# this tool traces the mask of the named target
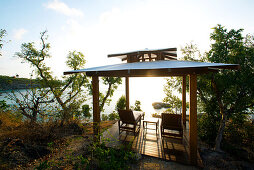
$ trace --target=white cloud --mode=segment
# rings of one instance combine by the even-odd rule
[[[23,35],[28,31],[23,28],[20,29],[18,29],[14,30],[14,39],[17,40],[21,40],[23,36]]]
[[[59,1],[60,0],[54,0],[50,2],[45,6],[48,8],[54,10],[67,16],[81,16],[81,17],[83,16],[83,12],[80,10],[73,8],[71,8],[64,3]]]

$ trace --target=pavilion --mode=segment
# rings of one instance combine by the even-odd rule
[[[146,50],[129,52],[125,53],[113,54],[109,54],[108,57],[117,57],[126,63],[89,68],[86,69],[67,71],[63,74],[84,73],[88,76],[92,76],[93,98],[93,121],[99,124],[100,120],[99,99],[99,77],[125,77],[126,87],[126,108],[129,109],[129,77],[162,77],[179,76],[183,78],[182,85],[182,119],[184,124],[186,124],[186,77],[189,76],[189,95],[190,99],[189,108],[189,144],[190,162],[195,165],[197,162],[197,75],[201,74],[205,74],[211,72],[217,72],[221,69],[239,69],[239,65],[237,64],[209,63],[203,62],[183,61],[177,60],[177,48],[166,48],[168,49]]]

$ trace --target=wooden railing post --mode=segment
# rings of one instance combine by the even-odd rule
[[[98,76],[92,76],[92,86],[93,102],[93,122],[94,136],[97,136],[100,132],[100,127],[99,129],[100,123],[100,116],[99,99],[99,80]]]
[[[130,106],[129,101],[129,77],[126,77],[126,82],[125,80],[126,84],[126,110],[129,110]]]
[[[183,123],[186,127],[186,76],[183,76],[182,87],[182,117]]]
[[[197,75],[195,74],[193,74],[189,76],[189,87],[190,99],[189,118],[189,137],[190,155],[190,163],[194,165],[198,164],[197,163]]]

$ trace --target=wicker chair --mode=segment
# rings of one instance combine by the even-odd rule
[[[162,116],[161,129],[161,137],[172,137],[176,138],[183,139],[183,130],[182,119],[181,115],[175,114],[162,113],[161,116]]]
[[[135,136],[139,133],[141,124],[141,120],[144,116],[144,113],[142,112],[137,112],[129,110],[118,110],[120,119],[118,122],[119,129],[119,133],[120,135],[123,131],[132,132],[134,135]]]

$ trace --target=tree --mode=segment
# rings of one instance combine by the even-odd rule
[[[45,60],[51,57],[49,53],[50,48],[50,44],[45,42],[48,38],[47,31],[41,33],[40,41],[41,39],[41,49],[37,50],[34,45],[34,43],[26,43],[22,44],[21,48],[21,52],[18,52],[14,55],[20,58],[25,62],[29,63],[36,71],[38,77],[41,81],[41,85],[45,88],[49,88],[53,98],[54,98],[60,107],[61,113],[60,111],[60,116],[62,120],[62,123],[66,122],[71,119],[73,115],[79,108],[81,104],[85,100],[85,96],[82,96],[84,90],[81,88],[87,85],[88,81],[87,77],[83,74],[72,74],[68,76],[63,76],[63,83],[61,87],[55,83],[56,78],[54,78],[50,68],[46,64]],[[66,63],[69,68],[75,70],[80,69],[84,66],[85,62],[84,55],[80,52],[73,51],[68,54]]]
[[[4,43],[3,38],[3,37],[7,35],[7,33],[5,29],[0,29],[0,49],[2,49],[3,45],[3,41]],[[2,53],[0,53],[0,56],[2,56]]]
[[[54,99],[49,99],[49,97],[48,95],[50,91],[45,89],[37,88],[27,89],[23,94],[20,90],[12,91],[12,92],[8,94],[8,98],[13,101],[16,102],[17,106],[16,106],[22,115],[29,119],[30,119],[31,123],[33,123],[37,122],[39,114],[40,115],[42,119],[45,115],[49,115],[48,111],[50,106],[49,104],[54,102]],[[44,108],[47,107],[47,109]]]
[[[214,30],[210,37],[212,42],[211,49],[200,58],[199,56],[199,61],[222,63],[240,64],[241,68],[240,70],[222,70],[217,73],[211,73],[204,75],[198,77],[198,86],[197,90],[198,94],[198,100],[201,102],[202,110],[208,114],[208,118],[214,118],[215,121],[218,114],[221,116],[220,120],[218,124],[218,130],[215,141],[215,150],[221,150],[221,144],[223,137],[225,127],[228,120],[233,117],[244,118],[245,115],[253,113],[254,99],[254,67],[253,69],[254,61],[254,37],[249,35],[245,37],[242,36],[242,29],[236,30],[233,29],[229,31],[219,24]],[[190,60],[196,60],[195,55],[201,55],[193,45],[187,45],[183,50],[183,54],[185,55],[185,59]],[[216,123],[213,124],[215,127]]]
[[[204,77],[204,82],[210,82],[210,87],[212,88],[211,97],[216,99],[218,106],[214,111],[218,111],[221,115],[221,119],[216,141],[215,149],[220,151],[221,147],[221,143],[226,123],[229,117],[235,116],[239,117],[243,114],[248,114],[251,110],[253,113],[254,99],[254,67],[253,69],[254,61],[254,44],[253,37],[249,36],[248,35],[245,39],[242,35],[243,29],[235,30],[233,29],[229,31],[220,25],[218,25],[214,30],[210,37],[213,42],[211,46],[211,50],[206,54],[207,60],[211,62],[230,63],[235,63],[240,64],[241,68],[239,71],[227,70],[223,70],[216,74],[210,74]],[[205,92],[207,90],[201,89]]]
[[[126,109],[126,99],[124,95],[122,95],[118,100],[116,104],[115,110],[118,111],[118,110],[122,110]]]
[[[175,80],[177,79],[179,83],[180,82],[182,81],[179,78],[170,78],[165,81],[167,81],[165,85],[164,86],[164,91],[166,96],[163,100],[163,102],[167,103],[167,105],[168,103],[171,109],[175,108],[176,109],[180,109],[182,107],[182,103],[180,99],[175,95],[173,95],[173,87],[176,86],[175,82],[178,82]],[[179,85],[180,87],[180,84]]]
[[[122,82],[122,81],[121,77],[102,77],[103,84],[108,86],[106,93],[107,94],[104,94],[100,92],[99,96],[101,97],[99,97],[100,103],[100,111],[101,111],[105,110],[103,109],[106,102],[108,105],[111,101],[110,97],[112,97],[115,91]]]
[[[82,106],[82,112],[84,117],[89,119],[91,116],[91,112],[90,114],[91,109],[89,105],[86,104]]]
[[[142,111],[141,108],[141,103],[138,99],[137,101],[136,99],[135,104],[134,110],[137,111]]]

